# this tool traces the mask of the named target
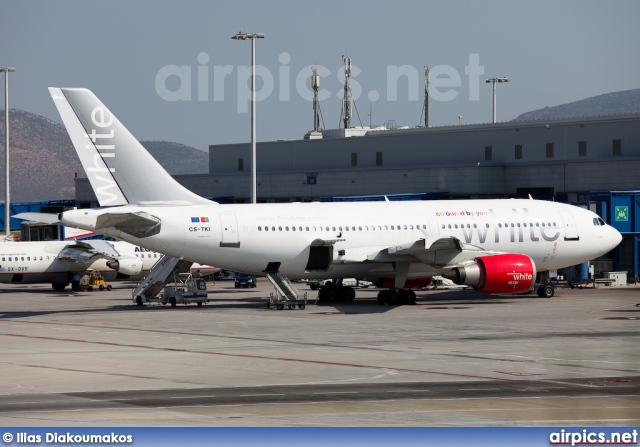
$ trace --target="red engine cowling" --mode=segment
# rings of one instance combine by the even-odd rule
[[[535,264],[529,256],[521,254],[502,254],[491,256],[484,256],[476,258],[474,264],[457,268],[445,276],[453,280],[456,284],[473,286],[478,292],[489,293],[523,293],[529,291],[535,282],[536,272]]]
[[[428,277],[423,277],[411,279],[407,279],[404,286],[404,289],[418,289],[426,287],[431,283],[431,277],[427,276]],[[380,278],[373,283],[379,288],[395,288],[395,278]]]

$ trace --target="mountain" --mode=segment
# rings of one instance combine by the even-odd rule
[[[64,126],[45,117],[16,109],[10,109],[10,182],[12,202],[66,199],[73,199],[75,195],[74,177],[76,173],[84,178],[85,174]],[[143,141],[141,142],[166,170],[172,174],[200,174],[208,172],[208,154],[203,151],[177,143],[161,141]],[[0,109],[0,190],[0,201],[4,201],[5,193],[4,169],[5,151],[5,111]]]
[[[604,94],[561,105],[545,108],[524,113],[515,118],[513,121],[523,121],[580,117],[640,113],[640,89],[635,89]]]

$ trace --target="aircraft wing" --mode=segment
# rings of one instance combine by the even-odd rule
[[[366,257],[367,261],[378,262],[422,262],[428,265],[439,268],[445,268],[469,261],[479,256],[494,254],[498,252],[485,250],[476,246],[462,243],[459,239],[452,237],[442,238],[429,236],[402,244],[389,247],[369,253]]]
[[[59,252],[59,257],[64,260],[76,262],[81,261],[87,261],[97,256],[102,256],[114,259],[121,257],[120,253],[116,250],[112,244],[107,241],[101,240],[91,240],[87,241],[75,241],[64,248]]]

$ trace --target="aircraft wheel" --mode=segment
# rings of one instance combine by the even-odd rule
[[[553,286],[546,284],[548,285],[543,285],[538,288],[537,292],[540,297],[545,298],[552,298],[554,295],[554,290]]]
[[[54,291],[64,291],[65,287],[66,289],[66,284],[60,283],[52,283],[52,287]]]
[[[355,299],[356,295],[356,293],[354,289],[350,287],[345,287],[343,292],[345,301],[352,301]]]
[[[403,290],[402,293],[402,301],[406,304],[407,304],[411,305],[416,303],[416,295],[414,291],[412,290]]]
[[[387,303],[390,305],[395,305],[399,304],[400,297],[397,289],[389,289],[387,295]]]
[[[386,290],[380,290],[377,296],[378,303],[381,305],[386,305],[387,303],[387,297],[388,291]]]
[[[331,302],[335,302],[337,300],[338,296],[337,292],[336,290],[331,288],[332,289],[328,289],[326,294],[327,298],[327,300]]]

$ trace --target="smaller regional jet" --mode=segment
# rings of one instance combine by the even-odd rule
[[[81,241],[9,242],[0,242],[0,283],[23,284],[51,283],[54,291],[62,291],[71,281],[75,273],[83,273],[89,270],[100,272],[106,281],[123,280],[140,280],[163,255],[159,253],[122,241],[89,240]],[[192,272],[200,271],[204,276],[220,269],[195,263],[191,268]]]

